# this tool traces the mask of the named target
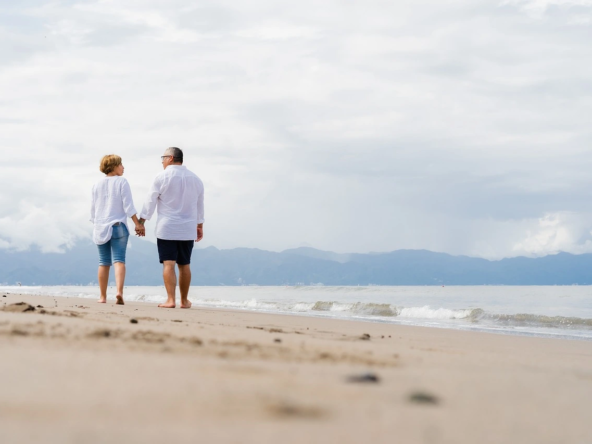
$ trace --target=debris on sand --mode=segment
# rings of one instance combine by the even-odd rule
[[[25,302],[20,302],[12,304],[5,306],[3,310],[9,312],[22,312],[35,311],[35,307]]]
[[[359,339],[364,340],[370,340],[371,338],[370,334],[366,333],[365,333],[361,335]]]
[[[316,419],[325,416],[325,412],[320,408],[313,406],[306,406],[296,405],[292,403],[283,402],[278,404],[269,406],[268,408],[271,414],[278,417],[291,418]]]
[[[423,392],[414,392],[408,398],[409,402],[419,404],[423,404],[436,405],[440,402],[436,396]]]
[[[130,323],[134,324],[138,324],[138,320],[136,319],[132,319],[134,318],[130,319]]]
[[[376,374],[372,373],[364,373],[362,374],[349,376],[347,379],[348,382],[357,383],[378,383],[380,382],[380,378]]]

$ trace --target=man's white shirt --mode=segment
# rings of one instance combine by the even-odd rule
[[[169,165],[165,170],[156,176],[140,214],[140,218],[150,220],[156,209],[158,216],[156,226],[156,237],[165,240],[195,240],[197,236],[197,225],[204,222],[204,186],[199,177],[181,165]]]

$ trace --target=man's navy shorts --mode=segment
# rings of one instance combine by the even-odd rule
[[[194,240],[183,241],[171,240],[157,239],[157,243],[159,255],[160,263],[167,261],[174,261],[179,265],[189,265],[194,244]]]

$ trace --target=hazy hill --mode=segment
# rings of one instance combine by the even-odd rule
[[[402,250],[377,254],[340,254],[307,248],[290,249],[279,253],[255,249],[240,248],[225,250],[211,248],[195,249],[192,264],[194,285],[295,285],[300,284],[355,285],[551,285],[592,284],[592,254],[574,255],[565,253],[533,259],[523,257],[493,261],[463,256],[454,256],[422,250]],[[89,241],[80,243],[63,254],[52,253],[44,254],[35,249],[21,252],[0,250],[0,283],[13,284],[20,282],[24,285],[85,285],[96,281],[97,255],[96,246]],[[128,271],[126,283],[130,285],[162,285],[161,270],[155,244],[132,237],[127,259]]]

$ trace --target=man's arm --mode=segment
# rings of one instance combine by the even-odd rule
[[[150,189],[147,197],[145,202],[139,215],[139,221],[142,225],[146,220],[150,220],[156,208],[157,203],[160,193],[160,184],[159,177],[156,177]]]
[[[204,193],[202,188],[202,190],[198,197],[197,204],[197,235],[196,242],[199,242],[203,237],[204,212]]]

